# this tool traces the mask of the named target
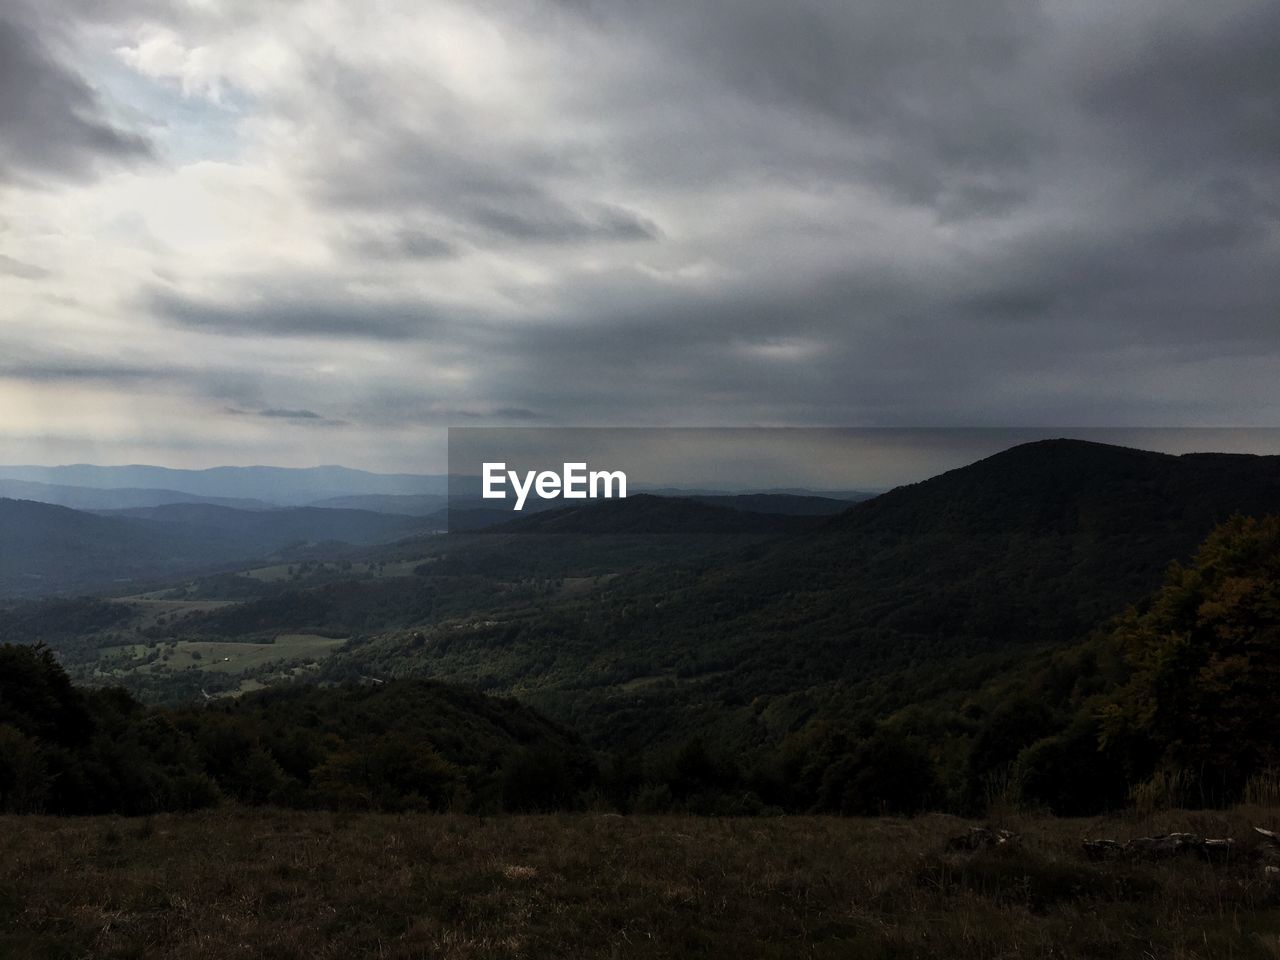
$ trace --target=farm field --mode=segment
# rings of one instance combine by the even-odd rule
[[[306,634],[282,634],[271,643],[216,641],[176,641],[171,647],[169,659],[149,664],[140,663],[153,649],[143,643],[110,650],[118,658],[121,654],[139,659],[138,670],[153,670],[160,663],[172,670],[180,670],[193,667],[212,672],[239,674],[258,668],[270,662],[279,660],[294,661],[322,658],[343,643],[345,639]]]
[[[345,643],[346,639],[310,634],[280,634],[271,643],[195,640],[168,641],[157,644],[131,644],[103,649],[89,676],[96,683],[107,683],[151,678],[160,679],[177,675],[187,675],[207,679],[215,692],[204,696],[231,696],[262,688],[272,682],[297,676],[311,669]]]
[[[624,817],[592,814],[494,817],[282,812],[225,807],[211,812],[140,819],[0,817],[0,957],[338,958],[853,957],[1272,958],[1280,951],[1280,887],[1256,860],[1255,824],[1277,825],[1278,811],[1247,807],[1224,813],[1072,820],[1017,816],[1002,822],[1020,838],[995,850],[950,850],[947,843],[972,825],[940,814],[914,819]],[[1240,838],[1229,861],[1215,864],[1192,856],[1152,862],[1094,862],[1083,856],[1081,837],[1127,837],[1179,830]]]

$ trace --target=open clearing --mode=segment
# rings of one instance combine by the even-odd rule
[[[208,641],[179,641],[173,646],[163,642],[154,647],[141,644],[106,649],[113,658],[109,664],[110,672],[135,670],[155,672],[160,666],[176,672],[193,667],[203,671],[236,674],[248,672],[273,661],[304,662],[322,659],[346,642],[346,638],[334,638],[308,634],[282,634],[272,643]],[[158,650],[161,656],[151,663],[145,663],[145,657]],[[131,665],[118,659],[121,654],[133,658]]]
[[[293,580],[305,581],[309,578],[327,574],[361,578],[403,577],[411,575],[414,569],[429,559],[423,557],[409,560],[401,560],[379,563],[320,561],[300,561],[254,568],[242,571],[240,576],[268,583],[278,583]]]
[[[212,812],[141,819],[0,817],[0,956],[231,958],[649,958],[1066,958],[1274,958],[1280,948],[1280,904],[1276,882],[1247,854],[1252,824],[1275,824],[1277,811],[1254,808],[1222,814],[1169,813],[1153,819],[1069,820],[1018,818],[1005,822],[1022,836],[1011,846],[973,852],[949,851],[946,842],[969,824],[939,815],[912,820],[811,818],[709,819],[581,814],[515,817],[298,813],[223,808]],[[1082,856],[1080,836],[1122,837],[1176,830],[1243,838],[1240,853],[1224,864],[1184,858],[1154,862],[1093,862]]]

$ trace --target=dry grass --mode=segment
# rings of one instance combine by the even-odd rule
[[[1256,808],[1215,816],[1169,813],[1106,822],[1019,818],[1006,824],[1024,835],[1017,848],[968,853],[946,852],[945,841],[968,825],[946,816],[911,820],[626,818],[588,814],[539,817],[377,816],[228,810],[150,820],[0,817],[0,958],[476,958],[707,957],[972,958],[1045,957],[1184,958],[1280,956],[1280,887],[1245,855],[1226,865],[1190,860],[1149,864],[1108,864],[1085,861],[1077,851],[1081,835],[1121,837],[1177,829],[1246,838],[1253,823],[1276,826],[1273,815]]]

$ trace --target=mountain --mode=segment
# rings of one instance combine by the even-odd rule
[[[18,500],[28,500],[59,505],[82,510],[111,510],[158,506],[175,503],[210,503],[243,510],[269,509],[272,505],[260,500],[206,497],[175,490],[136,488],[100,488],[62,485],[20,480],[0,479],[0,497]]]
[[[738,508],[719,504],[720,500],[737,501],[736,497],[712,498],[715,502],[709,503],[704,500],[639,494],[622,499],[587,502],[582,505],[542,511],[486,528],[491,533],[648,535],[671,534],[780,534],[815,528],[814,517],[802,514],[777,513]]]
[[[1280,513],[1280,458],[1213,454],[1172,455],[1066,440],[1032,443],[859,504],[807,530],[744,547],[727,543],[721,555],[663,569],[635,569],[586,595],[566,595],[522,612],[436,625],[425,655],[410,649],[396,632],[328,663],[333,677],[360,666],[406,676],[419,673],[519,691],[553,716],[571,718],[600,744],[637,744],[705,727],[739,743],[775,741],[822,712],[874,717],[972,678],[974,666],[1070,643],[1154,588],[1171,560],[1187,558],[1211,529],[1232,514]],[[606,515],[626,501],[584,507],[576,523],[587,527],[592,509]],[[510,549],[538,553],[536,538],[518,537]]]
[[[434,526],[430,521],[415,517],[360,510],[299,507],[261,511],[247,511],[200,503],[183,503],[101,513],[107,516],[180,525],[185,534],[200,532],[211,538],[234,538],[241,550],[270,551],[290,544],[335,541],[356,545],[382,543],[423,532]]]
[[[849,509],[853,502],[869,499],[874,495],[869,494],[856,497],[842,498],[804,494],[780,493],[754,493],[750,494],[712,495],[693,496],[688,498],[700,503],[757,513],[803,516],[821,516],[837,514]]]
[[[138,610],[101,630],[106,611],[74,603],[62,612],[67,645],[82,670],[129,659],[111,652],[122,634],[142,637],[158,658],[178,645],[313,634],[351,639],[306,670],[307,683],[432,678],[510,695],[615,754],[607,789],[656,810],[675,802],[712,811],[756,799],[780,809],[870,813],[935,806],[970,812],[1015,788],[1059,810],[1086,814],[1121,802],[1145,774],[1116,756],[1099,760],[1098,703],[1124,686],[1134,671],[1117,648],[1113,618],[1135,603],[1140,616],[1172,560],[1189,560],[1198,543],[1233,514],[1280,514],[1280,458],[1212,454],[1168,455],[1075,441],[1045,441],[1016,448],[823,517],[752,513],[684,498],[636,497],[547,511],[507,522],[504,529],[346,549],[350,563],[299,564],[297,575],[270,584],[231,574],[194,582],[169,603],[193,605],[165,623]],[[24,604],[9,634],[37,640],[57,613],[48,603]],[[135,516],[131,535],[189,524],[197,504]],[[1222,610],[1243,595],[1238,576],[1214,579]],[[1034,782],[1013,783],[1009,765],[1025,754]],[[159,667],[134,686],[155,697],[166,677]],[[1210,580],[1218,554],[1210,552],[1193,576]],[[1129,697],[1141,722],[1148,696]]]
[[[65,590],[110,589],[136,577],[154,575],[166,567],[178,571],[190,566],[174,553],[172,539],[161,525],[96,515],[54,505],[20,500],[0,499],[0,596],[32,596]]]
[[[90,513],[33,501],[0,499],[0,597],[38,596],[75,591],[108,591],[145,581],[175,578],[266,558],[286,548],[329,542],[356,544],[384,543],[412,535],[432,526],[429,520],[360,511],[299,508],[248,511],[197,502],[97,513]]]
[[[0,478],[33,482],[105,489],[136,488],[173,490],[202,497],[253,499],[284,505],[301,505],[328,498],[356,495],[414,495],[447,493],[445,477],[407,474],[378,474],[337,466],[323,466],[311,468],[286,468],[265,466],[219,467],[201,470],[183,470],[144,465],[108,466],[79,464],[63,466],[0,466]]]
[[[426,516],[438,513],[448,505],[449,497],[444,494],[394,495],[369,494],[365,495],[350,495],[323,499],[307,504],[312,507],[334,509],[351,509],[410,516]]]

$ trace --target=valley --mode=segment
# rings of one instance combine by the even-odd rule
[[[762,512],[691,498],[646,496],[536,513],[483,531],[414,535],[389,543],[339,544],[156,585],[142,593],[16,601],[0,614],[0,641],[47,643],[75,682],[122,686],[144,701],[172,706],[302,684],[336,688],[429,678],[519,700],[581,736],[597,752],[618,801],[708,811],[740,806],[794,810],[974,810],[1016,765],[1020,789],[1061,811],[1103,810],[1132,787],[1134,759],[1097,767],[1104,784],[1071,789],[1037,766],[1063,749],[1074,755],[1101,736],[1091,702],[1123,687],[1130,674],[1114,625],[1130,606],[1149,604],[1173,561],[1190,562],[1205,536],[1234,515],[1265,516],[1280,504],[1278,458],[1211,455],[1172,456],[1076,441],[1047,441],[1020,446],[958,470],[823,514],[804,501],[791,512]],[[653,783],[670,783],[685,753],[702,766],[697,778],[664,794],[646,795]],[[881,755],[898,754],[898,779],[884,777]]]

